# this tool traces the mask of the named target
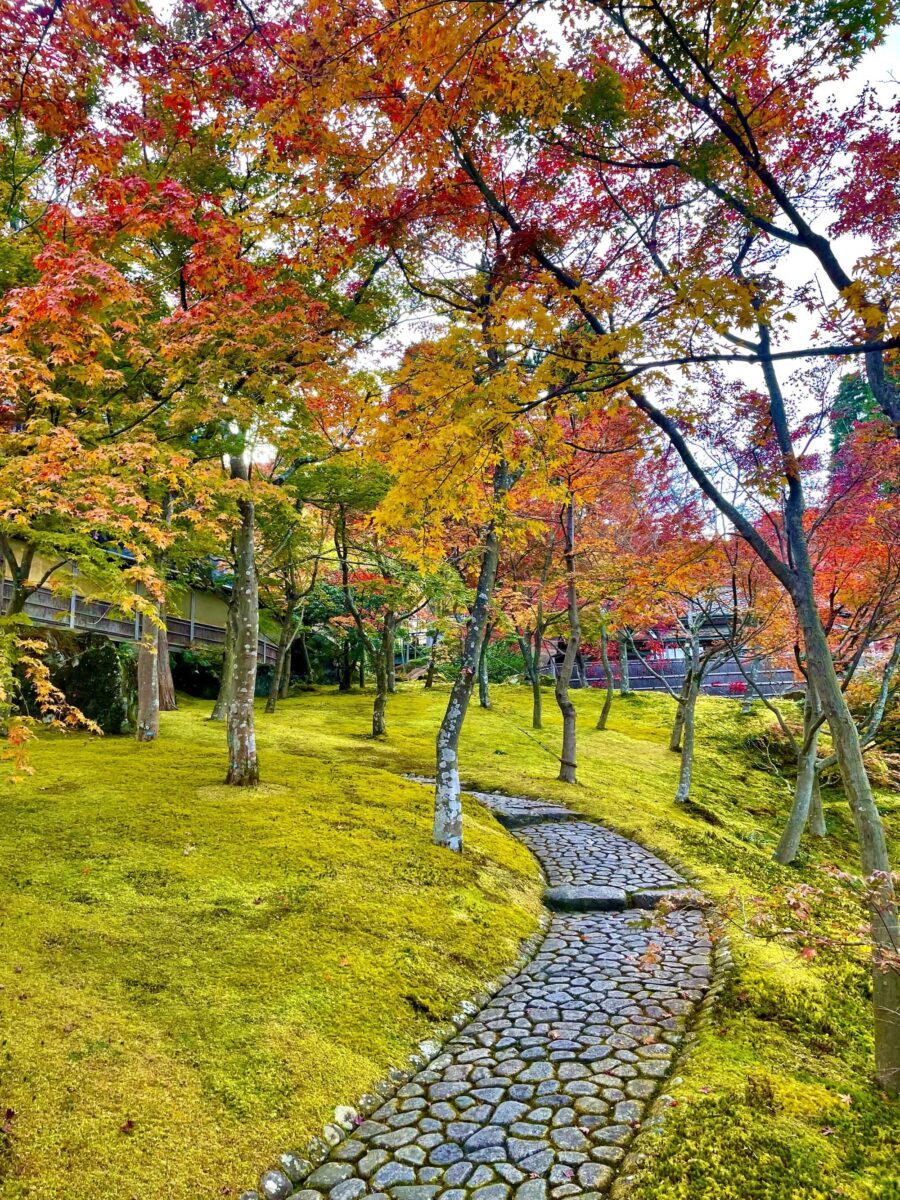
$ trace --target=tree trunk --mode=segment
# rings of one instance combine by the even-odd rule
[[[294,610],[289,604],[282,619],[279,635],[279,639],[270,688],[265,707],[265,714],[271,714],[275,712],[285,666],[291,646],[294,617]]]
[[[755,695],[754,689],[751,685],[755,685],[758,674],[759,666],[759,659],[755,656],[751,662],[747,671],[748,681],[748,686],[743,699],[741,710],[742,715],[750,715],[753,710],[753,703]]]
[[[249,492],[237,503],[241,520],[237,537],[234,586],[235,617],[234,630],[233,683],[226,713],[229,762],[226,783],[235,786],[252,786],[260,782],[255,733],[254,704],[258,650],[258,593],[254,544],[255,504]],[[232,476],[248,482],[249,472],[246,460],[232,461]]]
[[[387,690],[390,695],[396,692],[395,634],[396,626],[392,621],[388,635],[388,643],[385,647],[385,664],[387,680]]]
[[[624,630],[618,640],[618,659],[620,675],[620,694],[624,697],[628,697],[632,695],[632,691],[630,681],[630,673],[627,649],[627,639]]]
[[[373,737],[385,736],[386,732],[386,700],[388,692],[388,679],[387,666],[383,646],[375,650],[373,657],[373,664],[376,688],[373,706],[372,729]]]
[[[677,706],[670,739],[669,749],[673,752],[680,752],[682,747],[682,736],[685,717],[685,710],[691,687],[691,671],[687,668],[680,695],[677,700]]]
[[[438,731],[436,742],[436,781],[433,835],[432,840],[437,845],[461,854],[463,847],[462,815],[458,761],[458,743],[473,688],[498,566],[500,542],[496,524],[492,518],[487,527],[475,597],[463,644],[459,674],[452,686],[447,708]],[[497,500],[508,491],[511,481],[507,465],[502,461],[494,468],[494,495]]]
[[[597,722],[596,728],[601,731],[606,729],[608,717],[612,706],[614,694],[614,679],[608,653],[608,635],[605,627],[601,627],[601,659],[606,685],[606,693],[603,707]]]
[[[380,645],[371,647],[376,687],[373,709],[372,732],[374,737],[384,736],[386,732],[386,700],[389,689],[388,654],[393,653],[394,635],[394,614],[387,610],[384,616]]]
[[[236,639],[235,620],[236,605],[233,592],[226,613],[225,640],[219,690],[215,705],[209,719],[215,721],[225,720],[234,680],[234,659]]]
[[[806,698],[803,708],[803,741],[797,761],[797,781],[794,789],[790,815],[773,858],[784,866],[790,865],[797,857],[806,824],[809,820],[812,797],[816,783],[816,756],[818,748],[818,731],[811,732],[816,720],[820,714],[810,685],[806,690]]]
[[[828,833],[821,793],[820,779],[817,771],[813,781],[809,820],[809,829],[812,836],[820,838],[827,837]]]
[[[17,559],[9,539],[5,535],[0,535],[0,555],[3,559],[4,569],[9,566],[11,589],[10,595],[4,609],[2,602],[2,581],[0,581],[0,610],[4,616],[13,616],[21,614],[29,597],[36,588],[28,586],[36,548],[29,544],[25,546],[19,559]]]
[[[814,699],[813,689],[810,683],[807,689],[804,710],[803,741],[798,759],[798,770],[792,807],[785,829],[773,857],[783,865],[790,865],[796,858],[804,830],[810,817],[813,796],[817,783],[816,765],[818,744],[818,729],[813,733],[813,726],[821,713]]]
[[[542,630],[539,624],[534,631],[534,644],[532,678],[532,729],[542,729],[542,702],[543,698],[541,668],[541,652],[543,641]]]
[[[430,650],[429,660],[424,684],[426,691],[433,688],[436,665],[436,659],[438,639],[439,635],[435,634],[433,638]]]
[[[169,647],[164,613],[161,609],[160,616],[162,623],[158,631],[157,649],[158,667],[159,706],[161,711],[177,711],[177,703],[169,653]]]
[[[305,631],[300,633],[299,640],[300,657],[301,663],[300,670],[302,682],[311,683],[313,678],[312,666],[306,641],[306,636]]]
[[[528,638],[523,634],[517,634],[517,642],[523,661],[523,673],[522,680],[523,684],[527,686],[531,684],[533,680],[533,672],[531,660],[531,653]]]
[[[792,597],[802,630],[810,676],[828,724],[846,796],[852,812],[857,833],[863,875],[874,883],[875,894],[869,910],[875,951],[873,967],[873,991],[876,1073],[879,1082],[890,1094],[900,1094],[900,971],[890,960],[900,946],[900,933],[889,857],[882,822],[867,775],[859,734],[843,693],[814,600],[813,579],[805,538],[795,512],[786,523],[797,567],[797,583]]]
[[[338,662],[338,690],[341,692],[349,692],[351,689],[351,673],[350,656],[349,637],[345,637],[343,643]]]
[[[158,635],[158,628],[145,613],[141,621],[142,636],[138,651],[137,678],[138,701],[136,733],[136,740],[140,742],[154,741],[158,738],[160,705]]]
[[[575,569],[574,528],[574,500],[571,496],[565,511],[565,537],[564,556],[566,568],[566,585],[568,637],[564,659],[556,678],[555,695],[563,720],[563,734],[559,781],[575,784],[577,780],[576,751],[576,709],[569,695],[569,687],[580,644],[581,631],[577,600]]]
[[[294,638],[292,638],[285,655],[281,673],[278,683],[278,698],[281,700],[287,699],[289,695],[290,682],[291,676],[291,664],[292,650]]]
[[[695,744],[695,724],[696,704],[700,688],[699,676],[695,672],[691,672],[691,682],[684,702],[682,719],[683,731],[679,780],[675,798],[676,803],[686,804],[690,796]]]
[[[488,673],[487,652],[493,625],[489,622],[486,627],[479,655],[478,675],[479,695],[479,703],[481,707],[487,709],[491,707],[490,698]]]

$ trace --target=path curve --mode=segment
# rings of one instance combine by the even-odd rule
[[[506,983],[394,1096],[373,1110],[314,1169],[293,1154],[281,1156],[281,1169],[265,1172],[258,1192],[243,1193],[242,1200],[430,1200],[561,1200],[574,1195],[592,1200],[607,1193],[651,1103],[672,1067],[692,1015],[711,983],[711,943],[697,899],[677,872],[639,845],[560,806],[491,793],[471,793],[536,854],[548,879],[545,901],[553,913],[546,937],[532,961]],[[648,909],[674,890],[683,904],[668,915],[665,935],[650,926]]]

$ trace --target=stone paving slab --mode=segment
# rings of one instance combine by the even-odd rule
[[[516,834],[542,862],[550,887],[564,885],[614,887],[630,892],[684,887],[686,882],[676,871],[639,845],[601,826],[582,820],[572,820],[566,823],[529,825],[517,830]]]
[[[662,931],[639,909],[555,913],[537,956],[493,996],[429,1063],[401,1085],[395,1096],[368,1113],[320,1165],[292,1170],[293,1182],[279,1169],[263,1175],[260,1193],[245,1193],[241,1200],[285,1200],[290,1195],[305,1200],[560,1200],[570,1196],[599,1197],[609,1189],[647,1110],[676,1057],[687,1022],[711,983],[711,944],[701,910],[685,906],[670,913]],[[619,891],[620,896],[682,886],[685,881],[664,863],[627,839],[581,820],[547,824],[539,819],[516,832],[537,853],[552,886]],[[479,795],[493,809],[511,798]]]

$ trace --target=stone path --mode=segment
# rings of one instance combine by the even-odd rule
[[[475,794],[537,854],[548,880],[547,903],[556,912],[536,958],[487,1001],[425,1067],[402,1084],[391,1099],[369,1108],[324,1162],[314,1166],[295,1155],[282,1155],[279,1168],[263,1175],[259,1193],[245,1193],[241,1200],[286,1200],[504,1200],[558,1200],[577,1195],[592,1200],[607,1192],[651,1102],[676,1057],[688,1019],[711,983],[711,946],[700,909],[693,907],[682,877],[639,845],[556,806],[491,794]],[[651,927],[646,909],[671,889],[682,890],[685,905],[667,916],[668,932]]]

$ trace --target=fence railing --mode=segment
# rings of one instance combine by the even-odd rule
[[[666,691],[666,682],[675,692],[679,691],[685,679],[686,667],[684,660],[664,659],[652,663],[655,674],[640,660],[628,658],[629,679],[632,690]],[[732,660],[707,674],[700,688],[704,694],[741,698],[749,691],[747,681],[736,661]],[[787,669],[758,665],[754,677],[755,686],[766,697],[780,696],[794,688],[797,682],[793,672]],[[571,684],[573,688],[606,686],[601,663],[591,660],[585,662],[582,669],[576,667]],[[542,673],[555,678],[557,666],[551,655],[549,662],[542,667]],[[618,662],[612,662],[611,666],[617,686],[619,681]],[[744,672],[751,673],[749,664],[744,664]]]
[[[25,613],[35,622],[49,626],[102,634],[119,641],[135,641],[140,639],[140,618],[116,613],[113,605],[101,600],[90,600],[76,593],[67,597],[41,587],[31,594],[25,604]],[[185,648],[193,644],[206,645],[224,645],[226,631],[222,628],[193,620],[169,616],[166,621],[168,641],[171,647]],[[277,655],[277,646],[264,636],[258,642],[259,665],[274,665]],[[3,608],[12,593],[12,583],[6,579],[2,587]]]

